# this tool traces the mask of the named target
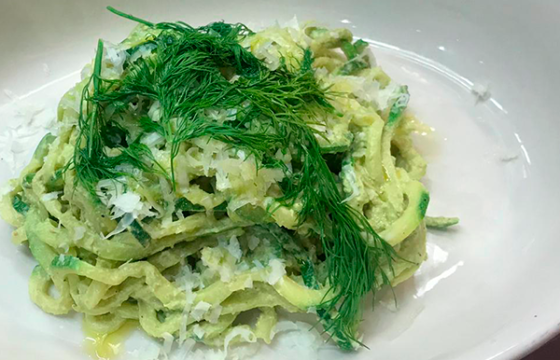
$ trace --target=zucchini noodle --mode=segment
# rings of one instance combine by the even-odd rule
[[[74,311],[84,314],[84,322],[98,333],[112,333],[130,319],[136,320],[148,335],[162,339],[171,334],[182,342],[189,338],[213,346],[258,341],[271,343],[280,308],[292,313],[316,312],[325,331],[344,349],[350,350],[361,344],[354,335],[360,315],[344,324],[341,290],[331,272],[340,257],[330,258],[332,251],[350,251],[346,248],[326,248],[325,232],[333,231],[333,216],[349,216],[360,229],[361,246],[372,251],[373,274],[371,290],[398,284],[412,276],[426,257],[425,215],[430,196],[420,181],[426,170],[426,163],[412,145],[411,133],[423,127],[406,109],[409,97],[406,86],[397,85],[377,64],[365,41],[354,41],[349,29],[330,29],[297,22],[253,32],[240,25],[217,23],[197,29],[178,23],[153,24],[113,10],[120,15],[141,22],[124,41],[116,45],[100,40],[96,59],[82,71],[83,80],[63,96],[58,109],[58,133],[45,135],[29,164],[11,184],[13,189],[2,199],[1,216],[14,227],[13,242],[28,245],[37,263],[29,282],[30,299],[48,314],[61,315]],[[230,65],[225,57],[217,67],[224,78],[223,87],[247,95],[247,99],[221,108],[223,98],[208,100],[208,104],[180,114],[181,96],[171,105],[165,94],[180,91],[185,98],[192,95],[180,88],[188,83],[161,82],[153,89],[144,84],[161,71],[184,77],[179,69],[196,56],[214,56],[235,29],[232,51],[242,63]],[[284,126],[269,122],[269,116],[279,116],[280,105],[293,110],[303,122],[308,144],[318,144],[320,152],[309,175],[295,142],[271,151],[258,142]],[[306,209],[304,190],[290,198],[287,194],[323,166],[333,180],[334,207],[322,218],[317,209]],[[199,42],[186,58],[167,58],[167,65],[157,62],[185,33]],[[277,74],[293,82],[261,94],[251,78]],[[204,119],[202,136],[178,138],[183,118]],[[214,83],[200,84],[209,63],[202,61],[194,71],[198,89],[212,96]],[[292,97],[279,105],[272,99],[268,118],[266,108],[245,123],[258,101],[265,102],[268,98]],[[254,325],[239,323],[239,316],[251,310],[260,313]],[[317,103],[298,105],[306,89]],[[224,132],[248,128],[245,139]],[[444,218],[430,222],[443,228],[455,222]],[[311,88],[297,87],[304,71]],[[239,70],[255,66],[259,75]],[[308,184],[308,189],[319,189],[319,184]]]

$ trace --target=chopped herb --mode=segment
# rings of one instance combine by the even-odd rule
[[[304,284],[309,288],[314,289],[318,289],[319,285],[316,277],[313,263],[309,259],[302,262],[300,269]]]
[[[225,201],[214,207],[213,211],[216,213],[222,213],[227,212],[227,202]]]
[[[340,75],[350,75],[355,73],[361,70],[369,67],[368,59],[360,58],[359,57],[367,47],[368,43],[360,39],[354,43],[344,40],[341,43],[341,49],[346,56],[348,61],[339,70]]]
[[[350,75],[354,74],[359,71],[365,69],[369,67],[369,65],[366,61],[359,59],[354,59],[347,62],[339,69],[338,73],[341,75]]]
[[[341,49],[344,53],[346,56],[348,60],[350,60],[354,58],[358,55],[355,48],[352,43],[347,41],[343,41],[341,44]]]
[[[134,220],[129,227],[129,230],[134,237],[144,246],[147,246],[149,242],[152,238],[151,237],[142,227],[138,221]]]
[[[428,192],[423,192],[425,193],[422,193],[418,206],[419,217],[422,219],[425,216],[430,199],[430,196]]]
[[[21,195],[17,194],[13,197],[13,199],[12,204],[14,209],[19,213],[23,215],[24,215],[28,212],[30,208],[28,204],[24,202]]]
[[[403,86],[399,89],[400,93],[396,100],[391,108],[387,122],[388,125],[395,124],[401,119],[402,115],[408,104],[409,98],[408,88],[405,86]]]
[[[362,54],[363,52],[369,45],[367,42],[361,39],[358,39],[353,45],[355,49],[358,54]]]
[[[51,263],[51,266],[57,268],[68,268],[76,270],[80,264],[80,260],[77,258],[73,256],[67,255],[59,255],[54,257]]]
[[[201,212],[206,211],[204,207],[198,204],[194,204],[187,199],[185,198],[179,198],[175,203],[175,209],[177,210],[191,212]]]
[[[23,178],[22,185],[25,188],[30,188],[31,186],[31,184],[36,174],[37,173],[29,173]]]

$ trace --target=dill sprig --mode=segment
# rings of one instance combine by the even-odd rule
[[[238,41],[252,33],[245,25],[219,22],[196,28],[182,22],[157,24],[108,8],[113,13],[159,31],[153,40],[156,46],[152,56],[126,63],[126,71],[120,80],[105,81],[100,77],[104,43],[99,42],[92,78],[94,91],[90,94],[90,84],[84,89],[79,125],[80,131],[73,160],[77,181],[95,195],[95,184],[102,179],[116,179],[121,176],[131,176],[115,170],[121,164],[128,164],[147,173],[165,173],[148,149],[136,139],[130,143],[116,145],[120,155],[108,156],[102,134],[103,127],[116,125],[126,111],[124,104],[147,99],[152,103],[160,102],[162,117],[157,122],[147,117],[137,118],[137,125],[147,133],[156,132],[165,138],[171,156],[169,180],[175,185],[174,158],[178,155],[181,144],[195,138],[208,137],[253,154],[260,166],[281,168],[287,177],[281,184],[283,194],[277,201],[289,207],[299,200],[303,205],[299,217],[300,224],[311,219],[321,240],[327,263],[331,297],[320,305],[320,314],[326,331],[345,349],[351,350],[357,342],[356,334],[364,296],[376,288],[379,278],[385,285],[390,282],[380,266],[382,262],[392,263],[393,249],[378,236],[364,216],[345,202],[336,180],[322,156],[317,137],[322,135],[310,126],[334,111],[328,100],[327,91],[316,82],[311,65],[313,61],[311,50],[306,49],[299,68],[292,68],[284,64],[272,72]],[[235,119],[221,123],[208,118],[204,112],[210,109],[235,110]],[[273,156],[278,150],[291,151],[296,165],[292,171]],[[104,109],[112,108],[113,112],[107,117]],[[364,237],[371,237],[369,247]]]

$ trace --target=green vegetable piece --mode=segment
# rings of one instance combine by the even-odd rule
[[[408,104],[409,98],[408,88],[405,85],[400,88],[401,93],[391,108],[388,119],[387,125],[396,124],[401,117]]]
[[[353,44],[351,42],[343,40],[341,43],[341,49],[344,53],[348,60],[339,70],[339,74],[344,75],[350,75],[369,67],[367,59],[358,58],[367,47],[368,43],[360,39]]]
[[[354,74],[359,71],[365,69],[369,67],[369,64],[365,61],[361,59],[354,59],[347,62],[339,69],[338,73],[341,75],[350,75]]]
[[[430,228],[441,229],[445,229],[452,226],[456,225],[459,223],[459,219],[456,217],[426,217],[425,220],[426,222],[426,226]]]
[[[363,52],[369,45],[367,42],[361,39],[358,39],[353,45],[355,49],[358,54],[362,54]]]
[[[430,196],[428,192],[424,192],[421,196],[418,206],[419,217],[422,218],[420,219],[424,218],[426,213],[430,198]]]
[[[321,147],[321,153],[324,154],[330,154],[343,153],[349,150],[350,149],[350,145],[342,144],[344,145],[335,145],[331,146]]]
[[[368,44],[368,43],[360,39],[361,40],[357,40],[353,45],[351,42],[347,41],[342,41],[341,44],[341,49],[344,53],[349,61],[355,58],[360,55],[367,48]]]
[[[175,203],[175,209],[177,210],[191,212],[201,212],[206,211],[204,207],[198,204],[194,204],[187,199],[185,198],[179,198]]]
[[[51,263],[51,266],[55,268],[68,268],[73,270],[77,270],[78,267],[80,262],[79,259],[69,255],[61,255],[54,257]]]
[[[309,288],[314,289],[319,289],[319,287],[315,274],[314,265],[309,259],[302,262],[300,269],[304,284]]]
[[[142,227],[140,223],[138,221],[134,220],[129,227],[129,230],[132,235],[137,239],[142,246],[146,247],[152,238],[151,237]]]
[[[214,207],[213,211],[216,213],[223,213],[227,212],[227,202],[225,201]]]
[[[22,195],[17,194],[13,197],[12,204],[14,209],[19,213],[23,215],[24,215],[28,212],[30,208],[28,204],[24,202],[21,196]]]
[[[393,246],[399,243],[411,234],[421,223],[424,218],[429,201],[429,194],[421,183],[417,181],[411,181],[403,189],[408,199],[408,205],[399,218],[394,221],[391,225],[379,234],[386,242]]]
[[[341,49],[344,53],[346,56],[348,60],[350,60],[354,58],[359,54],[353,44],[347,41],[343,41],[341,44]]]
[[[23,178],[22,182],[22,186],[25,188],[30,188],[31,186],[31,184],[36,174],[34,173],[29,173]]]

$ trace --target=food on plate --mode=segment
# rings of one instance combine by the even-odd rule
[[[385,286],[394,286],[412,276],[426,257],[426,211],[430,196],[421,181],[427,166],[412,144],[411,133],[426,128],[407,111],[408,88],[393,81],[377,64],[367,42],[353,39],[351,31],[295,22],[254,32],[244,25],[219,22],[196,28],[181,22],[152,23],[110,8],[115,13],[138,23],[129,36],[118,45],[99,39],[95,59],[82,70],[82,80],[66,93],[59,103],[57,131],[44,136],[30,161],[3,200],[2,217],[15,227],[13,242],[28,245],[38,264],[31,275],[29,290],[32,301],[47,313],[61,315],[74,311],[84,314],[84,322],[98,333],[113,333],[131,318],[149,335],[160,339],[176,338],[181,344],[189,339],[215,346],[260,340],[268,344],[274,335],[280,308],[293,313],[315,313],[320,327],[342,349],[351,350],[363,345],[358,332],[365,296]],[[238,315],[257,309],[256,324],[237,323]],[[453,225],[454,219],[432,219],[431,224],[439,228]]]

